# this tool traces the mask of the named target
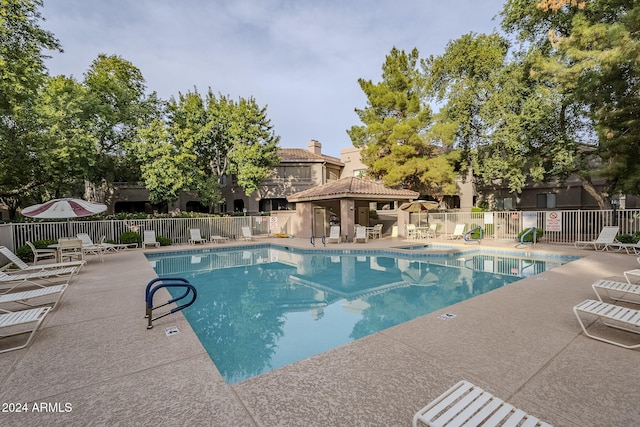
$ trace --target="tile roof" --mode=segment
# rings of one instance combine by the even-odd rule
[[[279,148],[277,152],[282,161],[287,162],[327,162],[340,165],[344,165],[339,158],[334,157],[321,154],[316,154],[306,149],[294,148]]]
[[[353,177],[348,177],[293,194],[286,199],[290,202],[300,202],[331,199],[348,198],[389,199],[395,200],[400,199],[415,199],[419,197],[419,193],[411,190],[401,189],[400,190],[388,188],[381,184],[369,180]]]

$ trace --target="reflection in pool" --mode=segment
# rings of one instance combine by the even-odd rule
[[[273,245],[265,245],[242,249],[209,250],[147,255],[160,277],[184,277],[198,288],[198,300],[183,313],[227,383],[234,383],[302,359],[500,287],[524,277],[537,274],[576,258],[526,258],[478,252],[462,255],[430,257],[381,251],[304,251]]]

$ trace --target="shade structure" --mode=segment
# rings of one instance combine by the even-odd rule
[[[401,210],[409,212],[414,213],[422,212],[435,209],[439,206],[438,202],[433,201],[421,200],[417,200],[412,202],[406,203],[400,206]]]
[[[421,200],[414,200],[416,201],[402,204],[399,209],[412,213],[418,213],[418,226],[421,222],[420,214],[423,212],[428,212],[430,210],[436,209],[439,205],[438,202],[433,201]],[[427,216],[427,223],[428,221],[428,214]]]
[[[30,206],[22,210],[22,215],[33,218],[46,219],[65,219],[83,217],[89,216],[104,212],[108,207],[103,204],[87,201],[80,199],[66,198],[54,199],[44,203]]]

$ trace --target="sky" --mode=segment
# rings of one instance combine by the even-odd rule
[[[346,130],[362,124],[354,110],[365,108],[367,100],[358,83],[358,78],[380,82],[383,62],[393,47],[409,52],[417,47],[421,58],[442,54],[449,42],[469,33],[489,33],[500,28],[498,16],[506,0],[211,0],[45,0],[40,11],[45,20],[40,24],[60,41],[64,53],[52,52],[46,62],[50,75],[66,75],[82,81],[84,74],[99,54],[117,55],[130,62],[142,72],[149,92],[155,91],[164,100],[190,91],[205,94],[208,90],[235,99],[253,97],[259,106],[267,108],[267,115],[283,148],[307,148],[310,139],[322,143],[322,154],[340,157],[340,150],[353,146]]]

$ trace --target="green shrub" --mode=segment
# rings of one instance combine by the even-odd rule
[[[139,247],[140,245],[141,247],[142,240],[141,236],[139,233],[135,232],[123,232],[120,236],[120,243],[123,244],[128,244],[137,243]]]
[[[540,241],[544,234],[544,230],[540,228],[536,228],[536,241]],[[529,242],[529,243],[533,242],[533,235],[534,234],[530,233],[525,236],[524,241],[525,242]],[[518,235],[517,240],[521,242],[522,235],[530,230],[528,229],[521,231]]]
[[[634,241],[634,236],[627,234],[619,234],[615,237],[618,242],[627,244],[632,243],[636,243],[635,239]]]
[[[156,239],[160,244],[160,246],[168,246],[172,245],[172,239],[169,238],[164,236],[157,236]]]

